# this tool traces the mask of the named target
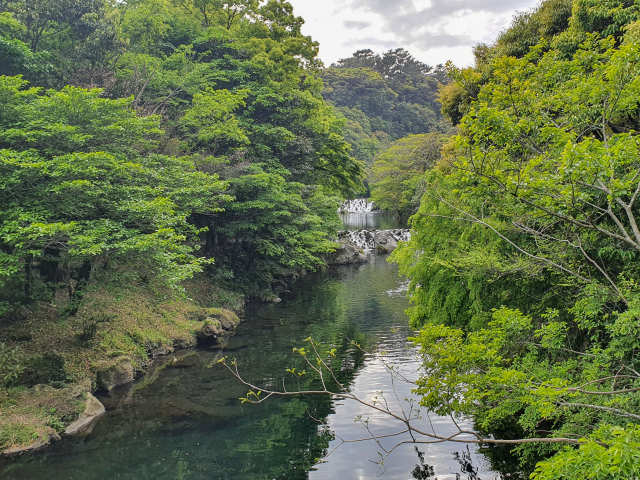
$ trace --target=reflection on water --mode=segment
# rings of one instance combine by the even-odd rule
[[[407,220],[381,211],[376,211],[369,213],[344,213],[339,215],[344,225],[344,230],[363,230],[361,229],[371,230],[375,229],[382,230],[387,230],[401,228],[407,228]]]
[[[418,454],[411,444],[398,449],[386,460],[384,471],[375,465],[380,448],[373,442],[342,445],[318,466],[313,465],[343,439],[366,437],[366,430],[353,419],[361,413],[370,418],[373,432],[383,434],[398,429],[387,418],[364,411],[351,402],[334,402],[324,395],[270,400],[260,405],[241,405],[238,400],[247,390],[215,362],[222,354],[236,359],[246,379],[274,389],[281,385],[285,368],[304,368],[292,350],[310,336],[337,347],[340,366],[339,380],[351,386],[351,392],[370,400],[379,391],[392,394],[390,378],[376,356],[354,349],[347,338],[387,354],[387,360],[407,375],[415,377],[418,366],[405,339],[411,334],[404,312],[408,304],[394,266],[377,257],[369,264],[336,268],[302,278],[292,294],[273,306],[255,305],[246,310],[245,320],[225,351],[203,350],[183,353],[156,366],[136,386],[100,397],[109,411],[87,438],[59,441],[43,452],[0,463],[0,478],[20,480],[97,479],[310,479],[369,479],[384,472],[383,478],[494,479],[478,450],[449,444],[421,445]],[[449,420],[431,417],[438,434],[452,430]],[[467,455],[477,476],[472,477],[464,472],[460,458]],[[399,399],[411,395],[408,384],[397,384]],[[337,436],[320,427],[310,416],[324,420]]]

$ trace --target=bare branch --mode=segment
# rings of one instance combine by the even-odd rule
[[[559,405],[564,407],[583,408],[589,408],[597,410],[605,411],[613,413],[619,416],[627,417],[637,419],[635,420],[640,420],[640,415],[636,415],[619,409],[597,405],[586,404],[568,403],[562,403]]]

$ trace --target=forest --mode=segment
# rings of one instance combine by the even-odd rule
[[[515,452],[534,479],[631,479],[640,476],[640,390],[638,284],[640,161],[637,138],[640,77],[639,12],[634,2],[575,0],[547,0],[531,12],[520,13],[492,45],[477,45],[475,66],[459,70],[449,63],[447,72],[452,81],[438,91],[443,113],[457,128],[457,134],[446,140],[439,155],[419,155],[398,144],[399,155],[380,159],[373,169],[410,171],[421,163],[430,165],[418,181],[396,176],[395,193],[402,187],[412,192],[416,183],[422,200],[411,220],[413,239],[393,254],[402,272],[410,278],[411,320],[427,373],[419,379],[417,390],[427,410],[460,418],[472,416],[477,430],[516,440]],[[379,187],[378,193],[389,199],[389,193]]]
[[[389,257],[409,281],[410,320],[423,369],[415,388],[423,410],[458,420],[471,419],[479,439],[505,440],[519,471],[534,479],[640,479],[640,139],[640,5],[630,0],[544,0],[531,11],[520,12],[493,43],[474,46],[474,66],[426,65],[401,47],[380,54],[364,49],[327,67],[318,57],[319,44],[303,33],[304,22],[284,0],[221,2],[217,0],[0,0],[0,412],[0,450],[66,428],[78,411],[25,400],[36,384],[62,389],[88,379],[94,384],[97,363],[127,354],[138,372],[155,353],[188,345],[202,309],[241,310],[245,301],[279,302],[274,284],[324,268],[341,224],[336,211],[345,198],[371,198],[381,210],[408,219],[412,236]]]

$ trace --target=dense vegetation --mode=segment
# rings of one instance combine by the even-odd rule
[[[362,50],[324,70],[321,75],[324,82],[323,98],[336,107],[337,113],[346,119],[345,138],[353,147],[354,156],[368,165],[372,164],[374,157],[391,143],[409,135],[448,131],[449,126],[442,116],[437,98],[439,87],[449,81],[442,65],[432,67],[417,60],[406,50],[398,48],[379,55],[370,50]]]
[[[416,390],[429,412],[473,419],[480,434],[513,439],[523,468],[539,479],[627,479],[640,477],[640,276],[640,211],[640,11],[634,1],[546,0],[530,12],[520,13],[492,45],[477,45],[473,68],[428,67],[400,48],[378,56],[367,49],[322,70],[316,42],[300,33],[303,22],[285,1],[149,0],[110,2],[99,0],[0,0],[0,307],[4,340],[15,343],[45,330],[57,339],[37,338],[20,347],[0,345],[0,386],[46,384],[61,386],[91,376],[93,362],[103,357],[134,353],[139,363],[151,350],[192,333],[191,319],[198,307],[233,305],[239,297],[270,298],[273,278],[320,266],[338,227],[337,209],[340,199],[362,192],[366,164],[373,199],[388,212],[412,216],[413,239],[393,253],[402,273],[410,278],[411,318],[426,370]],[[43,423],[60,426],[63,418],[37,412]],[[2,445],[10,444],[1,418]],[[44,353],[49,342],[63,350]]]
[[[272,279],[323,266],[339,224],[337,210],[341,200],[363,189],[364,166],[353,157],[343,135],[344,122],[323,99],[317,43],[300,33],[303,22],[285,1],[134,0],[114,2],[99,0],[1,0],[0,5],[0,267],[0,388],[46,383],[58,387],[94,376],[98,360],[126,354],[139,369],[153,350],[165,351],[193,336],[198,308],[242,306],[242,298],[273,300]],[[1,447],[20,442],[22,426],[0,419]]]
[[[129,269],[150,281],[160,277],[176,285],[207,265],[211,274],[246,286],[244,292],[254,296],[269,288],[272,275],[321,265],[322,255],[332,248],[327,236],[335,231],[337,201],[361,187],[362,166],[350,156],[348,144],[342,139],[342,125],[321,97],[322,84],[318,77],[317,44],[299,32],[303,22],[285,1],[231,3],[148,0],[110,4],[99,1],[39,2],[1,2],[0,40],[7,53],[2,80],[1,142],[3,167],[2,255],[2,300],[5,310],[35,301],[64,281],[72,292],[77,284],[119,264],[150,263],[146,268]]]
[[[519,441],[515,451],[535,479],[627,479],[640,477],[640,382],[638,284],[640,163],[638,135],[640,104],[640,44],[637,6],[632,1],[548,0],[531,12],[520,14],[494,44],[476,47],[476,67],[460,70],[448,65],[453,82],[441,88],[442,112],[459,126],[458,134],[450,139],[433,168],[407,184],[420,184],[424,192],[418,213],[412,217],[413,239],[393,254],[403,273],[410,277],[411,317],[427,373],[417,385],[423,406],[439,414],[474,418],[477,430]],[[373,185],[373,191],[386,188],[384,180]],[[382,158],[376,169],[389,170]]]

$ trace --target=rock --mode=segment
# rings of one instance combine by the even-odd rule
[[[286,292],[286,290],[285,288],[281,286],[277,286],[276,288],[275,286],[274,292],[277,296],[278,295],[282,294]]]
[[[165,356],[174,351],[174,347],[171,345],[162,345],[161,343],[157,344],[151,342],[147,342],[146,349],[152,359],[161,356]]]
[[[281,300],[279,296],[275,294],[271,294],[266,296],[265,296],[260,300],[264,303],[277,303],[281,302]]]
[[[49,427],[46,427],[44,434],[38,438],[34,440],[31,444],[22,446],[13,447],[6,449],[1,454],[6,457],[10,457],[37,450],[49,444],[52,440],[56,441],[60,440],[59,434],[53,429]]]
[[[197,336],[200,341],[204,343],[210,343],[216,340],[224,331],[220,322],[212,320],[206,320],[201,328],[197,333]]]
[[[106,361],[102,361],[98,363],[98,369],[97,380],[100,387],[106,390],[110,390],[115,387],[134,381],[134,374],[131,360],[127,357],[119,357],[115,359]]]
[[[282,280],[278,279],[274,279],[271,283],[272,289],[275,291],[276,288],[281,287],[285,290],[289,287],[288,286],[286,282]]]
[[[220,308],[211,308],[207,309],[203,309],[198,315],[198,320],[201,321],[208,320],[219,321],[222,325],[225,330],[229,330],[236,327],[240,324],[240,320],[238,316],[232,311]]]
[[[327,265],[342,265],[366,263],[367,261],[366,256],[362,250],[356,246],[346,242],[344,242],[339,244],[338,248],[333,252],[327,255],[326,260]]]
[[[81,413],[78,419],[67,427],[65,431],[65,435],[86,435],[90,433],[100,417],[104,415],[106,411],[102,403],[95,398],[91,393],[85,393],[86,397],[85,402],[85,411]]]
[[[197,332],[197,336],[199,341],[206,344],[219,343],[220,338],[230,335],[240,323],[239,317],[234,313],[225,309],[204,309],[199,315],[199,319],[204,321],[203,325]]]
[[[193,336],[189,335],[182,338],[172,339],[175,349],[184,349],[196,346],[197,345],[197,341]]]

